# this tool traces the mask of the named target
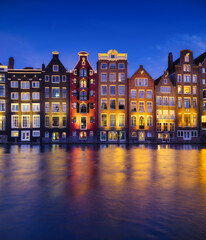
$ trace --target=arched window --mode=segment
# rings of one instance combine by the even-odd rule
[[[145,125],[145,121],[143,116],[142,115],[139,119],[139,129],[144,129]]]
[[[136,126],[136,116],[132,116],[131,119],[131,126]]]
[[[87,100],[87,95],[86,91],[81,91],[80,94],[80,100],[82,101]]]
[[[87,81],[85,80],[81,80],[80,83],[80,88],[86,88],[87,86]]]
[[[86,113],[87,112],[86,105],[87,104],[81,104],[80,107],[80,113]]]

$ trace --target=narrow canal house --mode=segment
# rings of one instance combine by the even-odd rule
[[[97,142],[97,81],[97,74],[92,67],[88,60],[88,53],[83,51],[78,53],[79,59],[74,69],[70,71],[70,122],[70,142],[89,142],[87,143]]]
[[[99,142],[126,142],[128,139],[128,77],[128,70],[127,53],[119,53],[115,50],[110,50],[106,53],[99,53],[98,56],[97,68],[98,76],[98,120]]]
[[[67,142],[69,134],[69,75],[66,69],[59,59],[59,53],[56,51],[52,52],[53,56],[50,62],[46,68],[43,64],[42,69],[43,82],[42,95],[42,138],[43,142]]]
[[[40,142],[41,138],[41,127],[40,123],[41,107],[41,96],[42,82],[41,69],[34,69],[31,67],[26,67],[23,69],[14,69],[14,59],[10,57],[9,62],[7,78],[7,101],[8,99],[7,107],[7,122],[8,142]]]
[[[199,141],[199,125],[200,121],[199,102],[199,68],[195,63],[193,59],[193,52],[190,50],[181,50],[180,53],[180,57],[173,63],[173,58],[171,53],[169,54],[168,65],[168,69],[170,78],[174,78],[176,89],[177,102],[176,107],[176,123],[175,121],[176,129],[176,142],[195,142]]]
[[[170,79],[166,70],[163,75],[157,79],[155,81],[155,94],[156,122],[156,127],[155,131],[156,135],[156,141],[159,142],[174,142],[175,140],[175,121],[176,115],[175,117],[176,96],[176,88],[174,85],[174,79]]]
[[[154,100],[155,96],[154,91],[154,80],[143,67],[141,64],[140,67],[132,76],[129,80],[129,96],[128,94],[129,102],[129,142],[133,143],[140,142],[154,142],[155,136],[155,109]]]

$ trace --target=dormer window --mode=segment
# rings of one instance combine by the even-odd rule
[[[189,54],[191,53],[187,53],[185,56],[185,62],[189,62]]]
[[[167,79],[164,79],[164,84],[167,84]]]
[[[59,65],[53,65],[53,71],[58,72],[59,70]]]
[[[115,58],[115,54],[114,56],[112,53],[111,58]]]

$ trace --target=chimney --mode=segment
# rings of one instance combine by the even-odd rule
[[[15,58],[11,57],[10,56],[9,61],[8,69],[14,69],[14,59]]]
[[[173,56],[171,51],[168,56],[168,70],[169,76],[171,74],[173,67]]]
[[[57,60],[59,56],[59,52],[55,51],[53,51],[52,54],[53,54],[53,58]]]
[[[45,69],[45,64],[42,64],[42,71],[46,70]]]

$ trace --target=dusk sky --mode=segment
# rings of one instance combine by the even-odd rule
[[[206,0],[168,1],[133,1],[129,0],[125,1],[120,0],[116,1],[107,0],[103,1],[95,1],[91,0],[85,1],[20,1],[2,1],[0,20],[1,24],[0,31],[0,44],[1,48],[0,61],[3,64],[8,64],[8,58],[12,56],[15,58],[15,68],[23,68],[27,66],[40,67],[42,63],[48,64],[52,56],[51,52],[55,50],[60,52],[60,59],[68,70],[73,69],[78,59],[78,51],[85,51],[89,52],[89,59],[94,69],[96,69],[96,63],[98,59],[98,53],[106,52],[111,49],[115,49],[119,52],[128,53],[129,69],[129,77],[136,71],[141,63],[153,78],[158,78],[167,67],[168,52],[173,52],[174,59],[179,58],[179,51],[183,49],[190,49],[194,51],[194,58],[206,50]]]

